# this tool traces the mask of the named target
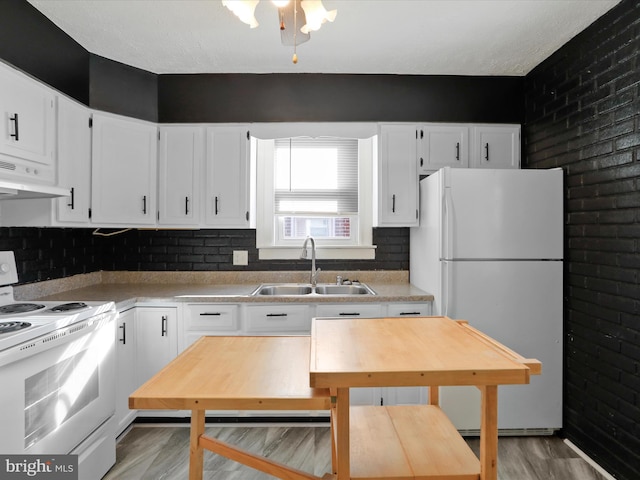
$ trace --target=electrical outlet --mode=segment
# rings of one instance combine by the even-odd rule
[[[248,265],[248,251],[233,251],[233,265],[244,265],[244,266]]]

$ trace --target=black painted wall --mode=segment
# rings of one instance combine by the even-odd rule
[[[185,74],[185,75],[159,75],[159,122],[166,123],[214,122],[289,122],[322,121],[346,122],[359,121],[421,121],[454,122],[521,123],[523,118],[522,97],[524,80],[520,77],[481,77],[447,76],[306,74]]]
[[[527,166],[535,168],[562,167],[566,172],[566,257],[564,434],[617,478],[625,480],[637,480],[640,470],[640,91],[640,0],[626,0],[527,75],[525,85],[526,100],[525,155]]]
[[[152,73],[99,56],[90,54],[90,99],[89,106],[94,109],[140,119],[152,122],[158,122],[158,76]]]
[[[55,25],[25,0],[0,0],[0,58],[6,62],[85,104],[89,105],[89,53],[69,36]]]

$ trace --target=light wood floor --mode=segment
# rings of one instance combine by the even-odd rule
[[[189,429],[187,425],[171,426],[147,426],[143,424],[134,426],[117,444],[117,463],[102,480],[179,480],[188,478],[188,461]],[[319,476],[331,471],[329,427],[322,426],[267,426],[207,427],[206,431],[208,435]],[[499,480],[605,480],[602,476],[580,457],[558,437],[501,437],[499,441],[499,455],[498,474]],[[205,451],[204,480],[268,480],[272,477],[221,457]],[[478,453],[479,440],[471,437],[468,442],[474,452]]]

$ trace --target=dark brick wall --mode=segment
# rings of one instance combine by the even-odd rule
[[[105,253],[104,270],[117,270],[142,271],[146,270],[189,271],[217,271],[240,270],[260,271],[279,270],[307,270],[310,262],[302,260],[258,260],[258,252],[256,248],[255,230],[237,230],[167,230],[163,231],[137,230],[113,237]],[[324,270],[409,270],[409,228],[386,228],[374,230],[373,242],[377,247],[375,260],[318,260],[318,266]],[[249,266],[233,266],[232,261],[232,250],[247,250],[249,254]]]
[[[524,127],[525,163],[532,168],[562,167],[566,172],[565,381],[564,434],[617,478],[637,480],[640,467],[640,125],[640,0],[624,1],[527,75],[525,82],[526,123]]]
[[[71,275],[101,270],[156,271],[216,271],[239,270],[261,271],[278,270],[308,270],[309,261],[298,260],[259,261],[255,241],[255,230],[134,230],[111,237],[93,236],[93,229],[31,228],[0,228],[0,250],[11,250],[15,252],[20,284],[66,277]],[[318,266],[324,270],[409,270],[409,228],[380,228],[374,229],[373,242],[377,245],[376,258],[372,260],[318,260]],[[249,250],[249,266],[233,266],[232,261],[232,250]]]
[[[91,229],[52,228],[48,229],[34,228],[12,228],[2,227],[0,231],[0,250],[7,250],[14,251],[20,284],[59,278],[101,270],[102,264],[103,239],[93,236]]]

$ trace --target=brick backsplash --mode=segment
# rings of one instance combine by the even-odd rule
[[[255,230],[133,230],[110,237],[93,236],[92,229],[37,228],[5,228],[0,228],[0,250],[11,250],[15,252],[20,284],[59,278],[101,270],[152,271],[211,271],[252,270],[259,271],[282,270],[307,270],[310,262],[301,260],[258,260],[258,253],[255,247]],[[318,266],[324,270],[409,270],[409,228],[378,228],[373,231],[373,241],[377,247],[375,260],[318,260]],[[233,266],[232,261],[232,250],[247,250],[249,254],[249,266]]]
[[[135,230],[113,237],[104,256],[106,262],[104,266],[104,270],[126,270],[211,271],[252,270],[257,271],[280,270],[307,270],[310,262],[301,260],[258,260],[258,251],[256,247],[255,230],[224,230],[185,230],[181,231],[169,230],[163,231]],[[377,247],[375,260],[326,260],[318,261],[318,266],[324,270],[409,270],[409,228],[385,228],[374,229],[373,242]],[[249,266],[233,266],[232,261],[232,250],[248,250]]]
[[[640,469],[640,279],[640,24],[640,1],[624,1],[536,68],[525,79],[526,123],[524,127],[525,166],[533,168],[562,167],[566,173],[565,351],[564,434],[618,479],[637,480]]]
[[[72,275],[96,271],[102,269],[103,238],[92,236],[92,229],[50,228],[12,228],[2,227],[0,231],[0,250],[7,250],[14,251],[20,284],[67,277]]]

